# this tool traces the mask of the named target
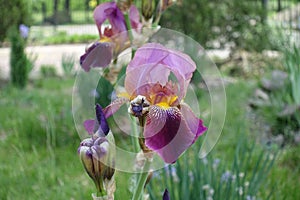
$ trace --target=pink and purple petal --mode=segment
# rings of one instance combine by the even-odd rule
[[[94,11],[94,19],[97,25],[100,36],[102,36],[101,27],[105,20],[109,20],[114,35],[115,34],[125,31],[126,31],[126,26],[124,17],[121,11],[117,6],[117,3],[115,2],[105,2],[107,3],[103,3],[96,7]]]
[[[113,55],[112,46],[110,43],[103,43],[97,42],[92,45],[92,46],[88,48],[85,54],[80,57],[80,62],[81,66],[86,72],[90,71],[91,68],[98,67],[107,67],[110,63],[112,59]]]
[[[104,107],[103,111],[105,118],[109,118],[111,116],[120,109],[121,106],[127,102],[128,102],[128,99],[126,98],[117,98],[116,100],[112,101],[110,105],[108,105],[105,109]]]
[[[191,132],[187,123],[182,115],[180,111],[177,107],[172,107],[168,109],[163,109],[158,106],[151,106],[148,115],[146,119],[146,123],[144,131],[145,143],[148,148],[158,153],[161,158],[167,163],[174,163],[178,158],[186,149],[192,145],[195,139],[195,133]]]
[[[136,30],[137,32],[141,32],[142,26],[143,26],[141,22],[140,21],[140,15],[138,9],[135,7],[137,6],[131,5],[129,12],[129,16],[132,28]]]
[[[94,134],[95,122],[95,120],[91,119],[87,120],[85,120],[83,124],[85,129],[88,133],[89,134],[91,135]]]
[[[150,64],[142,66],[135,68],[127,69],[125,81],[125,88],[127,92],[129,95],[138,94],[146,96],[149,92],[150,88],[150,86],[155,84],[157,83],[161,83],[159,84],[164,85],[167,83],[170,72],[166,66],[159,64]]]
[[[187,104],[183,103],[180,106],[180,110],[182,114],[183,117],[187,123],[188,126],[191,132],[192,132],[195,134],[193,142],[194,143],[200,135],[201,135],[208,129],[203,125],[203,121],[195,116],[191,109]]]

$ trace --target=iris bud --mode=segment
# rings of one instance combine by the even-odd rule
[[[113,176],[114,172],[114,160],[115,154],[114,149],[110,147],[110,144],[107,138],[94,135],[93,138],[84,139],[80,144],[78,151],[80,158],[85,169],[88,174],[94,182],[98,191],[98,194],[103,195],[105,194],[104,183],[105,180],[111,180]]]
[[[142,3],[142,14],[145,20],[147,21],[152,18],[155,7],[155,1],[151,0],[143,0]]]

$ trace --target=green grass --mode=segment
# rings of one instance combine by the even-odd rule
[[[73,121],[71,109],[71,103],[72,87],[74,82],[73,78],[63,79],[53,77],[34,81],[24,90],[19,90],[9,86],[3,86],[0,91],[0,155],[1,159],[0,170],[0,199],[58,199],[91,199],[91,193],[95,191],[93,183],[84,171],[77,154],[77,150],[80,140],[76,132]],[[226,87],[227,101],[228,106],[226,120],[222,136],[211,154],[214,158],[219,158],[225,166],[232,166],[239,138],[247,136],[254,139],[255,134],[251,128],[251,122],[247,118],[247,100],[252,93],[255,85],[240,81]],[[259,191],[259,195],[264,200],[274,187],[274,199],[299,199],[300,175],[298,164],[300,160],[298,154],[299,148],[292,147],[281,152],[275,164],[268,175]],[[131,195],[128,189],[130,185],[130,174],[116,171],[117,184],[116,199],[130,199]],[[154,190],[163,191],[166,186],[162,181],[154,186]],[[255,165],[251,164],[248,169],[250,173],[255,169]],[[261,144],[257,144],[259,149],[264,148]],[[259,154],[255,153],[253,158],[258,158]],[[196,191],[197,184],[191,188]],[[204,94],[203,99],[207,98]],[[201,144],[197,141],[196,145]]]

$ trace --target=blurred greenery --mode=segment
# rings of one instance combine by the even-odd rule
[[[28,6],[27,1],[23,0],[12,0],[8,1],[4,0],[0,0],[0,11],[1,9],[0,16],[1,21],[0,26],[0,44],[6,38],[8,33],[7,31],[13,26],[19,27],[20,24],[23,24],[30,25],[31,20],[30,17],[29,7]]]
[[[10,27],[9,35],[11,43],[10,62],[10,74],[11,80],[13,85],[20,88],[24,88],[26,85],[28,80],[28,76],[30,71],[33,67],[32,68],[32,63],[28,57],[25,52],[26,42],[26,38],[23,38],[19,30],[19,27],[15,25],[14,27]]]
[[[197,41],[206,48],[236,48],[236,47],[248,50],[260,51],[271,46],[268,39],[270,28],[265,24],[266,11],[260,1],[222,0],[224,1],[216,0],[191,0],[189,1],[183,1],[182,6],[173,6],[167,11],[163,15],[161,23],[163,27],[169,28],[180,31],[196,40]]]

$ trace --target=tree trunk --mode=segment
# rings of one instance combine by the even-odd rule
[[[277,2],[278,4],[278,8],[277,10],[279,13],[282,9],[281,0],[278,0]]]
[[[66,17],[68,22],[71,22],[71,18],[70,5],[70,0],[65,0],[64,9],[66,13]]]
[[[58,13],[58,6],[59,0],[54,0],[53,9],[53,21],[54,25],[57,25]]]

